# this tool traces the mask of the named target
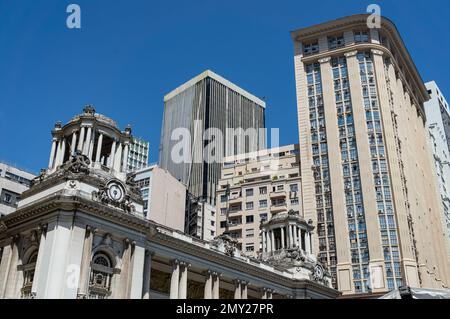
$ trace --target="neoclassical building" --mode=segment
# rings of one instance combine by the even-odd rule
[[[52,133],[53,138],[49,165],[33,182],[31,188],[23,194],[16,211],[0,219],[0,298],[115,298],[119,299],[130,298],[214,298],[336,298],[340,293],[333,288],[327,271],[301,243],[289,245],[289,249],[275,240],[259,259],[245,257],[236,247],[236,243],[226,235],[208,243],[151,221],[143,216],[143,201],[133,175],[126,174],[131,131],[129,126],[122,132],[114,121],[97,113],[88,105],[82,114],[75,117],[65,125],[57,123]],[[285,212],[285,218],[271,224],[275,237],[279,239],[279,229],[291,221],[306,232],[313,227],[297,217]]]

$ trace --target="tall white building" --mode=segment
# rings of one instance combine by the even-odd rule
[[[21,194],[31,186],[31,182],[35,177],[35,175],[20,169],[12,166],[5,163],[0,162],[0,217],[8,214],[12,212],[16,209],[18,200],[20,200]]]
[[[185,227],[185,233],[198,238],[208,241],[212,240],[217,236],[216,207],[212,205],[189,194],[188,193],[186,202]]]
[[[450,234],[450,148],[450,113],[448,104],[436,83],[432,81],[425,84],[431,99],[424,105],[426,114],[430,140],[430,146],[432,150],[436,172],[437,182],[439,188],[442,204],[443,222],[448,230],[448,234]]]
[[[161,168],[156,165],[152,165],[141,169],[136,172],[135,180],[141,191],[144,202],[143,210],[145,218],[180,231],[184,231],[185,215],[186,187],[172,176],[168,171]]]
[[[148,166],[149,152],[149,142],[137,137],[132,137],[130,144],[130,149],[129,149],[127,165],[128,165],[127,169],[130,173],[130,171],[136,171]]]

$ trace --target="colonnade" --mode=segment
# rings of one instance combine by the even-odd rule
[[[68,136],[54,136],[53,138],[48,167],[50,169],[55,168],[63,164],[66,151],[66,147],[68,147],[68,141],[70,141],[70,153],[73,154],[77,151],[79,151],[90,159],[92,163],[98,163],[118,172],[126,172],[129,149],[129,141],[121,141],[118,139],[113,138],[110,152],[101,153],[105,140],[105,135],[110,138],[112,138],[100,130],[91,125],[81,125],[79,130],[74,131]],[[94,159],[94,147],[96,141],[97,145]]]
[[[271,253],[278,250],[286,248],[294,248],[299,247],[309,254],[313,253],[312,252],[312,238],[311,233],[303,229],[297,224],[285,224],[275,226],[268,229],[263,229],[261,234],[262,236],[262,249],[263,253]]]

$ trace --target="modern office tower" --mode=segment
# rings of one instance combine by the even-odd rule
[[[144,202],[143,208],[144,216],[148,219],[152,220],[160,224],[174,229],[180,231],[184,231],[185,217],[186,187],[176,179],[167,171],[155,165],[144,168],[136,172],[135,180],[141,192]]]
[[[299,167],[299,156],[297,144],[270,149],[225,158],[221,178],[218,183],[217,196],[217,230],[219,235],[227,230],[227,211],[228,213],[228,232],[231,237],[237,240],[242,251],[250,256],[257,257],[262,250],[260,228],[261,223],[270,219],[274,213],[293,211],[302,215],[300,188],[301,181]]]
[[[185,233],[190,235],[204,240],[209,241],[213,240],[217,235],[216,207],[208,203],[200,201],[196,198],[191,196],[188,193],[186,200],[186,208],[185,229]]]
[[[146,141],[140,138],[132,137],[132,138],[128,155],[128,171],[136,171],[142,169],[148,165],[149,151],[149,142]]]
[[[444,225],[447,229],[448,236],[450,233],[450,152],[450,112],[448,104],[434,80],[425,84],[431,98],[424,106],[427,118],[427,122],[430,139],[430,145],[433,155],[436,173],[437,182],[440,194],[442,205],[442,216]]]
[[[0,217],[8,214],[14,211],[17,207],[17,203],[20,199],[21,194],[31,186],[31,182],[36,176],[33,174],[20,169],[10,165],[0,162]]]
[[[441,202],[434,178],[433,163],[428,149],[426,119],[423,105],[430,97],[395,25],[389,20],[382,17],[380,29],[369,29],[367,23],[368,15],[356,15],[297,30],[291,33],[295,49],[295,69],[303,198],[302,204],[306,219],[311,218],[317,227],[315,243],[319,259],[329,265],[337,280],[336,285],[343,294],[382,293],[404,285],[416,287],[447,287],[450,278],[447,251],[444,243],[447,237],[440,221]]]
[[[214,206],[216,183],[220,178],[222,157],[265,149],[265,135],[263,130],[265,126],[265,102],[211,71],[207,70],[179,87],[164,97],[164,112],[160,148],[160,166],[168,171],[175,177],[187,185],[190,194]],[[180,151],[180,145],[185,147]],[[178,158],[179,153],[184,157]]]

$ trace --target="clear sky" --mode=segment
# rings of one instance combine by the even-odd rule
[[[116,120],[122,129],[128,124],[132,125],[134,134],[150,141],[150,162],[157,161],[163,106],[163,96],[174,88],[206,69],[212,70],[259,97],[263,97],[267,100],[266,120],[268,127],[280,127],[281,144],[297,143],[298,138],[293,61],[293,47],[289,31],[349,15],[365,12],[368,4],[375,3],[381,5],[382,15],[389,17],[397,26],[424,80],[435,80],[445,95],[450,98],[449,60],[450,42],[449,34],[450,4],[448,0],[436,1],[393,1],[319,0],[273,1],[197,0],[183,1],[117,0],[0,0],[0,159],[36,172],[47,165],[51,142],[50,132],[57,119],[65,122],[80,112],[85,104],[93,104],[97,111]],[[81,31],[66,28],[66,8],[71,2],[81,6]]]

